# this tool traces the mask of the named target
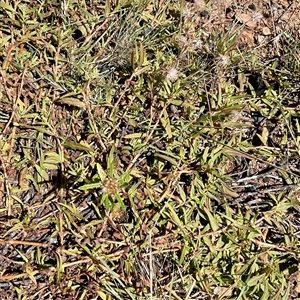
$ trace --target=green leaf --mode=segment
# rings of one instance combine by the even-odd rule
[[[61,98],[55,101],[55,103],[65,104],[77,107],[84,108],[86,107],[85,103],[82,101],[72,97],[67,97],[65,98]]]
[[[172,131],[169,118],[167,117],[169,116],[164,116],[166,117],[162,117],[160,120],[162,124],[162,125],[166,131],[168,135],[169,140],[171,137],[172,139]]]
[[[251,278],[247,281],[247,285],[251,287],[251,286],[255,286],[259,284],[266,275],[265,274],[261,274],[256,276],[255,276]]]
[[[58,164],[63,162],[62,159],[61,155],[58,154],[54,152],[49,153],[45,154],[45,156],[44,163],[53,164]]]
[[[115,159],[114,158],[114,148],[113,145],[110,151],[109,155],[107,159],[107,164],[110,177],[113,177],[114,173],[114,163]]]
[[[120,196],[119,194],[115,194],[115,197],[118,202],[119,203],[122,210],[125,210],[125,206],[124,202]]]
[[[0,2],[0,8],[3,8],[10,11],[14,11],[14,8],[10,5],[4,2]]]
[[[49,181],[49,177],[46,171],[44,171],[46,170],[42,168],[38,165],[35,165],[35,168],[40,176],[46,181]]]
[[[183,263],[185,258],[186,258],[186,256],[189,252],[190,251],[190,247],[185,243],[181,251],[181,254],[179,260],[179,265],[183,265],[181,264]]]
[[[169,162],[173,165],[176,166],[178,163],[178,161],[177,161],[171,157],[168,156],[163,154],[157,153],[156,154],[157,157],[163,159],[161,160],[165,160]]]
[[[57,164],[51,164],[44,162],[43,164],[43,168],[46,170],[57,170],[58,168]]]
[[[75,150],[81,150],[89,152],[94,152],[89,146],[82,144],[84,143],[79,143],[71,141],[67,141],[63,143],[63,147],[64,145],[67,149],[68,148]]]
[[[208,209],[204,207],[205,208],[203,208],[209,220],[210,225],[213,231],[217,231],[219,228],[218,222],[217,221]]]
[[[131,133],[133,134],[128,134],[123,137],[126,139],[132,139],[141,138],[143,135],[143,133]]]
[[[101,184],[100,182],[96,182],[98,183],[93,183],[82,185],[84,186],[79,187],[79,190],[84,190],[82,191],[88,190],[100,188]]]

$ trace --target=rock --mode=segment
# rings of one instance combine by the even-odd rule
[[[271,30],[267,27],[266,26],[262,28],[262,34],[266,36],[269,35],[273,34],[272,33]]]

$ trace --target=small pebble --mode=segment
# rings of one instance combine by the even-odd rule
[[[209,12],[205,10],[204,10],[200,12],[200,16],[202,17],[206,17],[209,16]]]
[[[171,104],[170,107],[169,106],[171,112],[175,114],[175,113],[179,112],[178,111],[175,105]]]
[[[248,8],[251,10],[256,10],[256,7],[253,3],[249,5]]]

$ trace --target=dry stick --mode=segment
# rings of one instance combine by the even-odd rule
[[[149,260],[150,268],[150,296],[152,300],[153,290],[153,263],[152,246],[152,230],[150,230],[149,233],[149,241],[150,257],[150,262]]]
[[[299,176],[298,175],[291,171],[285,169],[274,164],[249,154],[243,152],[239,150],[235,149],[230,146],[226,145],[225,144],[221,142],[216,142],[222,145],[226,148],[228,148],[227,154],[228,153],[231,155],[238,155],[252,160],[256,160],[262,163],[272,167],[276,169],[290,174],[290,175],[297,176]]]
[[[58,213],[58,230],[60,242],[60,248],[59,246],[60,252],[61,255],[63,251],[64,240],[63,227],[63,214],[60,210]]]
[[[96,125],[95,120],[91,111],[91,107],[89,102],[88,99],[88,95],[90,91],[89,84],[90,86],[90,80],[88,80],[86,87],[86,91],[82,91],[82,92],[86,106],[89,116],[89,117],[96,132],[97,137],[100,145],[103,149],[104,151],[107,149],[103,142],[103,141],[100,135]]]
[[[10,185],[9,185],[7,173],[5,163],[3,158],[0,152],[0,160],[1,162],[4,175],[4,183],[6,191],[7,196],[6,198],[7,202],[6,207],[7,205],[7,215],[10,216],[11,216],[11,211],[12,207],[10,199],[11,199],[10,192]]]
[[[282,185],[278,187],[269,187],[263,190],[257,189],[257,191],[253,192],[247,192],[245,196],[241,198],[246,198],[244,197],[260,194],[264,194],[279,191],[292,189],[293,188],[298,186],[295,184],[291,184],[293,185]]]
[[[12,280],[24,277],[29,277],[29,274],[27,273],[22,273],[18,274],[6,275],[0,276],[0,281],[5,281]],[[39,271],[41,270],[35,270],[37,271],[32,271],[30,274],[30,276],[33,276],[41,272]]]
[[[168,195],[171,188],[174,184],[178,179],[178,177],[179,179],[181,174],[187,172],[184,170],[180,170],[175,173],[175,175],[172,173],[171,173],[167,176],[167,180],[169,180],[167,185],[160,197],[157,201],[158,203],[162,202],[166,195]],[[179,168],[180,163],[181,165],[181,160],[179,160],[178,165],[177,164],[176,168]]]
[[[234,182],[236,183],[240,183],[246,181],[254,180],[259,178],[267,176],[269,177],[268,174],[272,173],[277,168],[273,167],[271,168],[270,169],[259,174],[254,175],[242,178],[239,179]],[[285,158],[284,161],[287,161]]]
[[[42,247],[46,248],[50,246],[49,245],[44,243],[35,242],[29,241],[13,240],[0,240],[0,245],[22,245],[33,246]]]
[[[14,263],[14,260],[9,258],[4,255],[0,254],[0,258],[4,260],[5,260],[10,263]]]
[[[80,264],[86,263],[90,263],[92,261],[91,258],[86,258],[88,259],[84,259],[77,261],[67,263],[63,263],[63,266],[64,268],[69,267]]]
[[[26,72],[28,65],[28,61],[25,65],[24,72],[23,70],[21,81],[20,88],[19,86],[17,98],[14,103],[14,110],[15,112],[15,108],[17,100],[20,99],[22,90],[23,89],[24,81],[25,72]],[[12,136],[12,141],[9,153],[8,159],[9,163],[13,155],[13,151],[15,142],[15,138],[16,130],[15,126],[13,127]]]

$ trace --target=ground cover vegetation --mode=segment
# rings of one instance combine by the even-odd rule
[[[0,1],[0,286],[0,299],[241,299],[298,299],[300,290],[299,249],[300,212],[299,199],[300,136],[299,109],[300,82],[299,1],[206,1],[136,0],[103,1],[99,0],[29,1]]]

